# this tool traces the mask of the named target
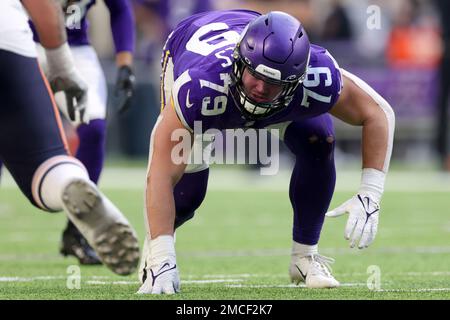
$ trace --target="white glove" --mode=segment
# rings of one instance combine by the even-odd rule
[[[164,235],[150,241],[150,245],[151,263],[150,268],[146,269],[147,273],[146,279],[138,291],[137,294],[172,294],[180,292],[180,279],[175,256],[174,241],[173,237],[168,235]]]
[[[137,294],[174,294],[180,292],[180,282],[178,269],[176,264],[167,261],[163,263],[154,267],[150,268],[150,273],[145,281],[138,291]]]
[[[373,197],[368,194],[359,193],[340,206],[333,210],[326,213],[326,217],[337,217],[347,213],[349,213],[349,217],[345,229],[345,239],[350,240],[350,247],[353,248],[359,240],[358,248],[360,249],[367,248],[373,241],[376,235],[377,231],[380,207],[377,201],[373,200]]]
[[[66,43],[55,49],[46,49],[47,67],[47,76],[52,90],[54,94],[62,91],[65,95],[65,103],[59,103],[58,106],[68,119],[74,124],[85,123],[89,123],[87,108],[87,93],[88,87],[86,83],[75,67],[72,55],[69,47],[67,43]]]
[[[367,248],[373,241],[377,232],[380,208],[379,203],[383,193],[386,174],[382,171],[372,168],[364,168],[362,172],[360,189],[356,195],[337,208],[325,214],[328,217],[337,217],[349,212],[349,216],[345,230],[345,239],[350,240],[350,247],[353,248],[359,240],[358,247],[359,249]]]

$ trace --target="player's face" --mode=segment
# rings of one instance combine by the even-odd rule
[[[281,93],[283,89],[281,85],[271,84],[266,82],[262,79],[255,76],[250,73],[246,67],[242,77],[243,88],[244,87],[245,94],[255,101],[259,103],[271,102],[277,98]]]

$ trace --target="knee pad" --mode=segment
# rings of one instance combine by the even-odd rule
[[[316,157],[321,159],[324,158],[328,158],[333,155],[335,143],[335,139],[334,135],[312,135],[307,138],[308,139],[307,146],[308,152],[312,152]]]
[[[334,133],[307,131],[301,132],[295,132],[295,138],[285,139],[285,142],[289,149],[293,152],[296,157],[308,156],[313,157],[316,159],[329,159],[333,155],[334,151],[335,141],[335,137]]]

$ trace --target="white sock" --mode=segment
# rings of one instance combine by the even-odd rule
[[[318,244],[314,245],[307,245],[295,242],[296,241],[293,241],[292,252],[292,256],[295,256],[300,257],[313,255],[318,253]]]
[[[34,174],[32,182],[32,192],[35,202],[43,209],[47,211],[62,211],[62,193],[65,187],[72,181],[77,178],[89,181],[89,177],[86,169],[82,163],[75,158],[64,155],[56,156],[49,159],[40,165]]]

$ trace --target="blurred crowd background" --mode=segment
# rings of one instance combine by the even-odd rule
[[[429,164],[443,170],[450,170],[447,101],[450,74],[449,67],[449,25],[450,3],[444,0],[246,0],[132,0],[135,15],[137,35],[135,57],[135,70],[137,78],[137,90],[130,111],[122,116],[117,116],[110,99],[107,151],[111,155],[146,159],[148,152],[149,136],[159,112],[159,90],[160,56],[166,37],[181,19],[198,12],[209,10],[245,8],[263,13],[274,10],[285,11],[297,17],[304,25],[312,42],[328,49],[342,67],[362,78],[376,90],[391,104],[397,115],[396,134],[393,156],[394,161],[412,164]],[[114,52],[110,29],[108,12],[101,0],[89,14],[91,39],[101,60],[111,90],[115,80]],[[338,159],[360,159],[360,128],[352,127],[335,120],[336,127]]]

